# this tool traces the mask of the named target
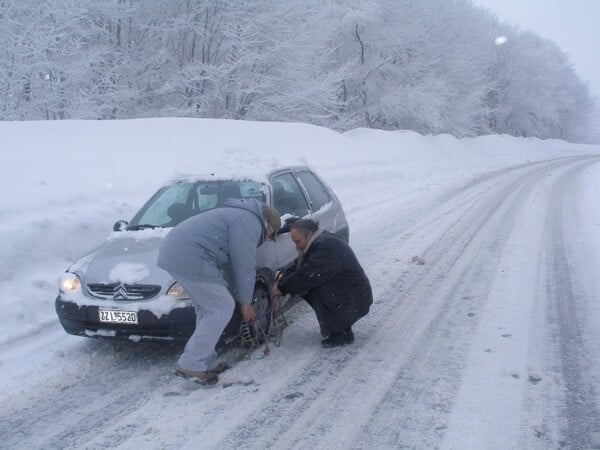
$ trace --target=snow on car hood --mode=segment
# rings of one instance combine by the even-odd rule
[[[164,236],[168,233],[169,229],[130,231],[112,233],[106,241],[94,251],[74,264],[70,270],[78,273],[84,284],[97,283],[154,284],[168,287],[173,281],[171,276],[156,265],[160,245]]]

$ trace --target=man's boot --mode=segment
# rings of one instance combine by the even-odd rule
[[[347,327],[344,331],[337,333],[333,333],[325,339],[321,341],[322,347],[326,348],[330,348],[344,346],[350,344],[354,342],[354,336],[351,327]]]
[[[198,383],[204,385],[215,385],[218,381],[218,377],[216,373],[207,371],[198,371],[188,370],[180,368],[176,368],[175,373],[178,376],[189,379],[194,379]]]

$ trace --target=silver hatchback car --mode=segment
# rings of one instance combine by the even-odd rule
[[[161,241],[171,228],[187,218],[207,210],[221,206],[227,198],[254,198],[277,209],[282,217],[282,227],[275,241],[267,241],[257,249],[257,276],[253,301],[262,329],[267,330],[270,313],[270,286],[277,270],[284,269],[294,262],[297,252],[290,237],[289,225],[295,218],[304,217],[318,221],[321,227],[349,242],[349,229],[341,204],[333,192],[310,168],[300,166],[279,169],[267,174],[264,181],[248,179],[222,179],[212,176],[201,179],[188,179],[176,181],[162,187],[148,200],[130,222],[118,221],[106,241],[73,264],[62,276],[55,304],[58,317],[66,333],[84,336],[123,339],[136,341],[157,339],[180,340],[186,339],[193,333],[195,325],[195,313],[187,294],[171,276],[155,264]],[[223,334],[222,343],[240,334],[240,315],[237,307]]]

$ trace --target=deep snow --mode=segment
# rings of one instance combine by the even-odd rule
[[[518,443],[538,443],[541,449],[568,440],[569,412],[579,410],[567,400],[554,409],[557,419],[537,418],[544,437],[537,441],[524,431],[522,412],[513,408],[529,395],[527,388],[547,371],[545,355],[530,354],[550,322],[536,298],[553,298],[552,286],[540,284],[540,275],[551,263],[532,265],[530,261],[543,260],[553,244],[538,240],[540,222],[552,237],[560,230],[569,267],[579,315],[586,316],[577,341],[589,370],[583,374],[593,400],[585,411],[598,412],[600,353],[597,345],[600,326],[600,280],[596,275],[600,266],[600,181],[597,160],[573,160],[584,168],[574,182],[562,162],[546,164],[548,172],[534,171],[531,163],[584,155],[600,155],[600,147],[504,136],[490,136],[459,140],[447,135],[425,136],[403,131],[389,132],[359,129],[342,134],[309,125],[185,119],[150,119],[125,121],[0,122],[1,150],[0,259],[0,402],[5,410],[0,417],[0,430],[22,434],[27,425],[16,431],[8,420],[54,392],[68,389],[64,376],[86,381],[93,375],[103,390],[120,381],[118,376],[103,378],[96,373],[119,366],[109,345],[63,334],[54,314],[54,302],[59,274],[109,234],[116,219],[130,219],[138,207],[167,179],[196,174],[248,175],[289,164],[309,164],[330,184],[344,205],[351,229],[351,242],[374,285],[375,309],[397,302],[392,323],[401,323],[406,347],[440,319],[419,323],[404,322],[410,315],[410,288],[418,294],[462,276],[451,272],[461,264],[451,262],[423,287],[418,282],[434,271],[429,260],[417,268],[410,257],[421,256],[430,236],[469,215],[466,209],[501,182],[491,182],[466,201],[447,195],[453,188],[515,172],[513,183],[531,181],[531,191],[513,193],[506,181],[506,195],[529,205],[525,208],[502,206],[505,199],[498,194],[498,221],[482,230],[507,236],[502,252],[493,253],[496,241],[483,242],[486,232],[463,245],[482,245],[471,261],[483,270],[481,279],[464,269],[471,281],[464,297],[480,299],[475,325],[468,325],[469,339],[453,321],[443,322],[458,348],[464,345],[464,365],[439,379],[436,394],[447,392],[452,405],[426,411],[427,395],[415,415],[423,424],[446,416],[446,423],[421,442],[402,434],[403,427],[419,431],[421,425],[387,424],[377,411],[394,411],[375,387],[357,389],[354,401],[343,395],[323,394],[308,381],[297,384],[306,403],[302,418],[282,441],[263,443],[279,447],[313,445],[326,449],[341,440],[352,447],[368,446],[383,447],[508,448]],[[241,382],[239,391],[193,391],[189,396],[154,396],[123,415],[130,422],[142,420],[146,428],[111,443],[124,448],[212,447],[238,445],[231,424],[246,423],[236,401],[262,405],[285,385],[286,375],[305,370],[314,358],[322,371],[312,376],[341,390],[355,389],[364,373],[359,363],[344,366],[345,382],[333,377],[328,368],[340,363],[332,353],[321,357],[313,314],[301,304],[290,313],[295,320],[286,332],[284,346],[275,349],[266,365],[245,363],[233,370],[230,382]],[[411,382],[399,383],[398,375],[410,370],[412,357],[398,353],[395,362],[384,357],[399,350],[382,345],[387,353],[378,360],[382,386],[389,382],[399,403],[410,397]],[[302,430],[339,399],[354,405],[353,414],[318,441],[301,438]],[[370,339],[341,355],[356,361],[388,340],[375,321],[392,320],[374,312],[356,325]],[[530,397],[528,423],[533,421],[540,402],[559,403],[570,379],[545,386],[544,397]],[[410,240],[411,216],[426,218],[429,204],[444,207],[436,198],[448,196],[447,211],[431,221],[431,230],[413,230],[419,239]],[[152,359],[144,382],[157,383],[170,373],[171,349]],[[209,410],[215,426],[204,423],[199,433],[192,420],[199,400]],[[23,441],[36,448],[56,446],[57,435],[41,432],[36,441]],[[60,440],[68,448],[85,442],[92,449],[112,442],[100,433],[96,441]],[[551,193],[573,208],[564,214],[548,199]],[[460,241],[460,234],[439,237],[450,253],[452,240]],[[424,364],[415,373],[425,377],[437,369]],[[587,428],[592,443],[600,444],[600,431]],[[490,263],[506,276],[484,272]],[[420,298],[419,303],[431,302],[431,311],[438,299]],[[487,264],[483,258],[488,253],[499,258]],[[99,409],[111,401],[93,400]]]

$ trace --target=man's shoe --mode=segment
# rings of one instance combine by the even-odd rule
[[[354,342],[354,336],[351,328],[348,328],[342,332],[332,334],[327,338],[321,341],[322,347],[326,348],[330,348],[344,346],[350,344]]]
[[[231,364],[225,361],[221,361],[215,368],[209,370],[209,372],[217,374],[219,374],[231,368]]]
[[[188,370],[180,368],[176,368],[175,375],[188,379],[195,379],[196,382],[203,385],[215,385],[218,381],[218,377],[216,373],[208,371],[196,371]]]

